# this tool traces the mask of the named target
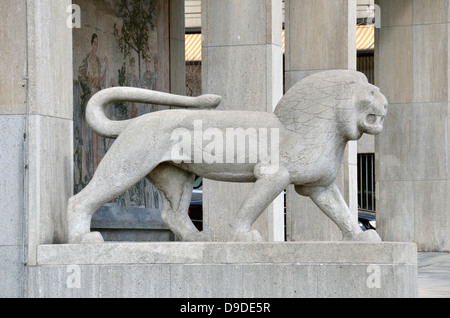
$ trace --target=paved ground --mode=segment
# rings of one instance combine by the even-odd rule
[[[418,252],[418,294],[419,298],[450,298],[450,253],[426,252]]]

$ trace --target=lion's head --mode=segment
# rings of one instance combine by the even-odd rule
[[[366,76],[360,72],[349,70],[332,70],[314,74],[303,79],[293,86],[283,97],[275,110],[275,114],[287,129],[303,135],[331,133],[339,133],[348,140],[358,140],[363,133],[372,134],[377,134],[382,131],[388,103],[386,99],[377,87],[368,83]]]

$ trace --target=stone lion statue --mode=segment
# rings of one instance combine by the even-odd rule
[[[334,182],[348,141],[359,139],[363,133],[377,134],[382,131],[388,103],[377,87],[370,84],[362,73],[349,70],[333,70],[314,74],[301,80],[283,96],[274,113],[204,109],[218,107],[222,97],[214,95],[203,95],[199,97],[188,97],[134,88],[119,87],[102,90],[92,97],[87,107],[86,116],[89,125],[101,136],[117,138],[102,160],[89,184],[79,193],[69,199],[68,206],[69,243],[93,243],[104,242],[99,232],[90,232],[91,216],[104,204],[109,202],[145,177],[159,190],[163,201],[162,220],[182,241],[210,241],[207,231],[199,232],[187,214],[195,175],[214,180],[236,182],[254,182],[254,186],[243,203],[234,222],[230,227],[235,241],[258,241],[262,239],[257,231],[252,231],[252,225],[269,204],[289,185],[294,184],[299,195],[308,196],[342,231],[344,240],[367,241],[381,241],[376,231],[362,231],[358,225],[356,218],[352,218],[348,207]],[[246,147],[244,158],[234,157],[235,161],[205,163],[194,161],[194,153],[212,151],[205,146],[205,141],[190,140],[194,151],[187,151],[174,161],[173,148],[179,141],[172,138],[173,132],[181,129],[185,132],[195,134],[194,122],[201,120],[203,130],[212,129],[217,132],[225,132],[228,128],[255,129],[276,129],[278,138],[276,145],[269,145],[268,150],[278,151],[277,161],[247,160],[252,153],[250,147]],[[179,109],[154,112],[130,120],[118,121],[109,120],[104,113],[107,105],[119,101],[126,101],[188,107],[197,109]]]

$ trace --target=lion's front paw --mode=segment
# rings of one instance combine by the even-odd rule
[[[261,242],[264,240],[263,239],[259,232],[255,230],[251,230],[253,231],[243,232],[237,232],[234,237],[234,241],[237,242]]]
[[[346,240],[351,241],[371,242],[376,243],[378,242],[382,242],[381,238],[375,230],[369,230],[362,232],[349,239]]]
[[[104,240],[102,236],[99,232],[91,232],[81,235],[79,235],[69,240],[70,245],[71,244],[100,244],[104,243]]]

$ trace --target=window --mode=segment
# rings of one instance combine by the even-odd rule
[[[375,212],[375,175],[374,154],[358,154],[358,205],[360,210],[364,210],[371,211]]]

